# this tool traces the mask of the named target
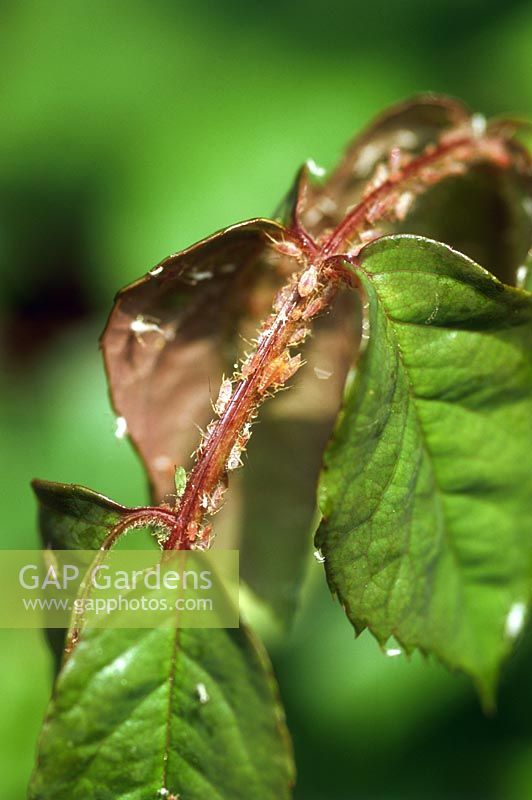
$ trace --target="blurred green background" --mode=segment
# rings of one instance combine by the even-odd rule
[[[2,547],[33,547],[37,540],[29,481],[34,476],[89,485],[127,504],[143,501],[145,488],[141,470],[126,442],[117,442],[96,341],[116,290],[169,253],[231,222],[256,215],[268,215],[283,195],[297,166],[309,157],[331,167],[350,135],[385,105],[422,90],[448,91],[486,113],[513,111],[532,117],[532,4],[513,0],[408,0],[267,2],[182,0],[0,1],[0,233],[2,354],[1,433]],[[524,640],[504,676],[497,717],[484,718],[469,683],[420,658],[386,658],[368,634],[355,641],[349,625],[326,591],[321,567],[312,564],[302,615],[290,640],[275,650],[274,658],[294,738],[299,774],[296,796],[301,800],[343,800],[361,798],[490,798],[523,800],[532,797],[532,644]],[[23,798],[50,686],[50,661],[39,633],[2,631],[0,642],[0,797],[4,800]]]

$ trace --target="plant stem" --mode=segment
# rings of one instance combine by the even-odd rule
[[[461,173],[482,160],[506,169],[512,161],[504,139],[500,136],[476,135],[469,130],[445,138],[378,182],[374,179],[364,197],[323,241],[314,241],[298,220],[290,233],[300,246],[300,271],[291,276],[271,314],[262,326],[255,351],[247,361],[247,369],[235,374],[231,383],[231,395],[217,419],[210,424],[197,452],[197,457],[175,516],[175,522],[164,545],[164,549],[188,549],[207,542],[208,529],[200,530],[203,518],[208,513],[210,498],[217,487],[224,486],[232,461],[237,460],[249,436],[249,429],[262,402],[285,384],[301,364],[290,350],[303,342],[315,317],[327,310],[346,274],[340,267],[342,260],[354,260],[364,243],[364,232],[375,229],[376,225],[386,220],[402,219],[407,212],[405,198],[410,201],[444,178]]]

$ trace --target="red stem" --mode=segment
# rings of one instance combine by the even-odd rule
[[[376,223],[393,216],[398,197],[407,190],[417,195],[434,183],[452,174],[457,168],[482,160],[506,167],[508,160],[503,139],[495,137],[476,138],[472,135],[465,135],[426,150],[373,190],[349,213],[322,244],[318,245],[297,220],[291,233],[300,241],[303,267],[297,277],[292,276],[289,283],[290,291],[277,314],[272,314],[260,337],[253,359],[253,370],[245,377],[237,378],[236,387],[223,413],[209,428],[209,434],[200,446],[196,463],[190,474],[178,509],[173,517],[171,531],[164,545],[165,549],[186,549],[191,547],[195,528],[205,515],[204,497],[209,495],[226,475],[228,458],[244,425],[251,422],[269,389],[273,392],[283,381],[276,386],[267,382],[268,371],[279,357],[288,352],[291,337],[301,324],[307,325],[330,304],[343,277],[342,270],[333,266],[349,241],[355,238],[366,228],[374,228]],[[317,292],[303,298],[298,291],[298,279],[312,263],[316,268],[319,280]],[[429,168],[440,171],[427,178]],[[321,296],[323,303],[316,301]],[[372,208],[371,219],[367,219]]]

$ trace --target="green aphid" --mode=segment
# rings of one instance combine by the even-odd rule
[[[176,495],[179,499],[182,496],[185,490],[187,481],[187,474],[185,468],[181,466],[176,468],[175,473],[175,483]]]

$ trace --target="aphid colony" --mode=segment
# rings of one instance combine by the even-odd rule
[[[486,120],[480,115],[473,115],[466,123],[442,134],[437,143],[443,147],[449,147],[463,142],[463,150],[458,148],[449,153],[443,153],[436,163],[428,164],[417,171],[415,177],[409,180],[405,173],[414,156],[396,146],[391,149],[386,161],[380,161],[376,166],[362,193],[362,198],[367,201],[364,211],[364,217],[358,229],[352,232],[350,238],[352,244],[347,254],[356,258],[364,245],[381,236],[382,232],[372,229],[376,221],[384,219],[402,222],[409,213],[417,195],[431,185],[440,181],[443,171],[447,177],[464,174],[468,148],[472,147],[468,140],[472,133],[477,143],[478,155],[479,159],[485,158],[503,167],[508,166],[508,154],[506,148],[496,139],[482,139],[486,131]],[[423,155],[429,156],[436,151],[436,145],[432,144],[424,148]],[[392,191],[395,183],[402,183],[401,190]],[[386,193],[378,191],[386,185]],[[416,146],[414,139],[410,146]]]
[[[244,354],[243,362],[235,365],[235,373],[232,379],[223,376],[216,399],[211,405],[218,418],[211,421],[202,435],[200,443],[194,455],[197,459],[206,450],[207,444],[234,400],[236,388],[243,381],[253,385],[255,397],[254,407],[247,413],[247,419],[235,437],[225,463],[225,475],[210,492],[203,492],[199,505],[204,516],[212,516],[221,509],[227,487],[227,473],[242,466],[242,456],[251,436],[252,425],[260,403],[267,397],[282,389],[303,363],[300,352],[292,356],[291,347],[302,346],[309,332],[308,321],[323,309],[329,298],[322,300],[317,297],[319,284],[317,267],[312,264],[307,266],[278,293],[273,304],[273,312],[263,325],[259,334],[253,343],[256,348],[252,354]],[[209,547],[212,530],[212,525],[193,521],[187,525],[186,534],[188,541],[196,548]],[[264,360],[264,348],[288,322],[291,322],[287,344],[279,355]],[[188,478],[183,467],[176,469],[176,510],[185,491]],[[290,242],[280,242],[283,254],[298,257]]]

